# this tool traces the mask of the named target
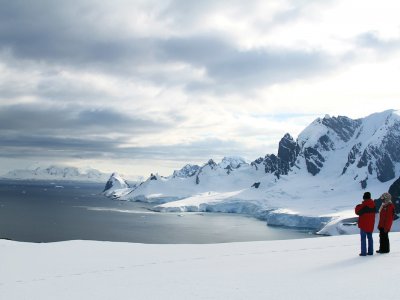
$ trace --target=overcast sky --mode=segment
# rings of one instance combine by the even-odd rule
[[[279,140],[287,131],[295,138],[313,120],[326,114],[360,118],[375,112],[399,108],[400,90],[400,0],[374,0],[278,0],[258,1],[118,0],[108,1],[0,0],[0,174],[37,163],[45,165],[56,163],[81,167],[90,166],[107,172],[118,171],[124,174],[148,176],[151,171],[166,175],[188,163],[203,163],[212,158],[218,161],[224,156],[235,155],[253,160],[268,153],[276,153]]]

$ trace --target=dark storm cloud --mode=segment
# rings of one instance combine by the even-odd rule
[[[96,1],[68,1],[64,2],[52,1],[16,1],[0,1],[0,48],[9,51],[18,58],[36,61],[42,63],[59,64],[77,68],[86,67],[118,72],[134,69],[134,64],[144,63],[152,51],[152,41],[146,38],[130,37],[124,37],[117,34],[103,33],[102,23],[93,16],[103,16],[106,12],[100,9]]]
[[[0,145],[0,157],[11,158],[22,158],[26,159],[37,158],[56,158],[61,161],[67,158],[81,158],[85,159],[108,157],[118,154],[118,147],[122,141],[104,138],[91,139],[79,137],[75,138],[47,136],[41,135],[27,135],[22,133],[15,135],[6,135],[0,134],[0,138],[2,142]]]
[[[126,140],[132,137],[139,138],[148,134],[159,134],[167,131],[173,127],[178,126],[179,122],[183,121],[184,117],[178,114],[171,114],[168,121],[153,120],[131,115],[114,110],[94,109],[84,109],[68,106],[63,108],[57,107],[38,107],[34,105],[15,105],[0,107],[0,156],[14,158],[49,157],[62,159],[67,157],[90,158],[112,157],[117,158],[130,158],[161,157],[168,153],[172,156],[174,152],[174,147],[169,148],[157,147],[125,147]]]
[[[192,143],[169,145],[156,145],[140,147],[123,147],[123,139],[117,138],[86,138],[78,137],[74,138],[68,137],[63,138],[59,137],[27,134],[23,133],[16,135],[8,135],[0,133],[1,144],[0,145],[0,157],[7,158],[38,158],[42,157],[63,159],[68,158],[97,159],[139,159],[187,161],[189,157],[191,160],[205,161],[211,158],[219,158],[229,154],[236,154],[239,148],[243,154],[243,146],[234,141],[228,141],[212,138]]]
[[[315,51],[308,52],[299,50],[277,49],[238,50],[235,44],[218,34],[199,35],[195,32],[188,36],[163,38],[147,37],[138,37],[131,33],[129,36],[120,34],[116,31],[104,33],[102,25],[93,15],[104,16],[107,12],[99,3],[88,1],[67,1],[63,2],[47,1],[0,1],[0,49],[11,52],[14,57],[37,62],[39,68],[41,63],[49,65],[64,65],[78,70],[85,69],[110,73],[119,76],[130,76],[151,81],[157,84],[186,86],[191,92],[197,89],[220,90],[240,92],[245,87],[251,88],[313,75],[333,69],[341,61],[335,60],[323,53]],[[156,71],[142,73],[137,66],[162,65],[167,62],[182,62],[206,70],[207,84],[202,81],[190,81],[186,78],[179,77],[179,80],[174,80],[174,73],[166,77]],[[199,4],[188,4],[184,1],[173,1],[167,9],[160,14],[161,18],[167,19],[172,17],[176,22],[184,22],[179,20],[178,16],[199,16],[220,5],[208,0]],[[56,99],[65,100],[64,91],[47,89],[43,85],[39,89],[38,96],[48,93]],[[80,87],[73,87],[78,89],[76,93],[80,92]]]
[[[80,138],[67,138],[49,136],[35,135],[27,135],[23,133],[17,136],[11,136],[3,135],[1,138],[3,148],[24,149],[37,149],[43,151],[41,154],[42,155],[50,151],[73,151],[74,154],[78,150],[84,153],[88,151],[101,153],[106,152],[110,152],[116,149],[119,144],[116,140],[102,138],[97,140],[96,139]],[[21,151],[16,151],[16,155]]]
[[[126,114],[114,110],[106,109],[81,109],[72,107],[58,108],[60,107],[48,108],[41,108],[36,105],[15,105],[0,107],[0,131],[15,132],[22,132],[34,134],[38,132],[55,135],[90,134],[111,133],[130,134],[158,132],[175,126],[174,122],[182,121],[182,116],[171,116],[172,120],[170,123],[160,121],[156,121]]]
[[[180,38],[170,39],[162,43],[163,55],[166,60],[181,61],[200,67],[204,67],[209,77],[215,81],[211,84],[207,84],[192,82],[188,85],[190,89],[203,88],[212,89],[212,85],[219,90],[221,87],[236,88],[251,87],[296,79],[306,76],[310,76],[332,70],[339,61],[321,52],[280,49],[262,49],[241,51],[236,49],[230,43],[220,36],[193,36],[186,38]]]

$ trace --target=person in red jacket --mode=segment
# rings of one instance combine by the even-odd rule
[[[373,255],[373,242],[372,233],[374,229],[375,219],[375,204],[371,197],[370,192],[365,192],[363,196],[363,202],[355,207],[355,214],[359,215],[358,224],[359,229],[360,227],[361,245],[361,251],[360,256]],[[368,239],[368,252],[366,245],[366,239]]]
[[[395,207],[391,200],[391,195],[388,193],[383,193],[380,198],[382,200],[382,204],[379,210],[379,221],[378,228],[380,232],[379,236],[380,238],[380,248],[375,252],[380,253],[390,253],[390,246],[388,234],[391,228],[393,221],[395,213]]]

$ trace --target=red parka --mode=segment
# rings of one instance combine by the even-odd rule
[[[395,212],[395,208],[393,204],[394,203],[390,203],[386,205],[382,204],[383,205],[381,210],[380,211],[380,217],[379,221],[378,228],[383,228],[385,232],[389,232],[391,228],[392,225]]]
[[[365,200],[360,204],[355,207],[355,212],[358,216],[359,214],[358,226],[359,228],[368,233],[372,233],[374,229],[375,219],[375,204],[373,200],[372,199],[368,199],[366,200]]]

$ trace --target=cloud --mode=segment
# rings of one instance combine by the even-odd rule
[[[192,81],[187,84],[188,90],[195,91],[199,90],[232,92],[239,93],[246,88],[248,89],[271,85],[277,83],[282,83],[300,78],[319,75],[334,70],[341,63],[340,59],[332,57],[323,52],[272,48],[266,48],[243,50],[238,49],[231,43],[219,36],[194,36],[182,38],[175,38],[167,40],[162,44],[163,59],[184,62],[204,69],[206,78],[202,81]]]
[[[305,127],[314,115],[335,114],[364,116],[372,112],[392,108],[399,95],[396,80],[399,76],[397,51],[399,47],[397,1],[390,1],[391,7],[367,2],[360,11],[358,2],[352,0],[308,1],[282,0],[260,1],[198,1],[116,0],[112,2],[89,0],[54,1],[50,0],[26,1],[18,0],[10,1],[0,0],[0,155],[12,157],[72,157],[125,159],[169,161],[204,161],[211,157],[235,154],[253,158],[274,151],[281,136],[286,132],[295,135]],[[379,54],[386,59],[376,60]]]
[[[389,54],[387,53],[395,52],[400,50],[400,38],[394,39],[395,38],[388,39],[384,39],[380,37],[378,33],[374,32],[368,32],[361,34],[357,37],[356,42],[357,44],[363,48],[371,49],[382,55]]]
[[[160,78],[166,83],[187,87],[186,91],[191,93],[202,90],[240,93],[244,87],[249,89],[321,74],[336,68],[342,62],[319,50],[309,51],[275,47],[260,47],[256,49],[242,49],[232,38],[221,33],[200,33],[193,31],[184,35],[157,35],[145,36],[133,31],[102,30],[101,22],[92,16],[97,16],[101,20],[106,17],[105,6],[97,5],[90,1],[76,2],[65,2],[56,5],[53,1],[40,1],[28,6],[20,1],[3,2],[0,17],[0,48],[8,51],[16,58],[37,62],[37,68],[41,68],[43,63],[48,66],[69,68],[113,74],[118,77],[131,77],[136,80],[145,80],[160,85]],[[200,4],[190,5],[175,0],[164,12],[160,12],[161,22],[167,22],[167,15],[176,17],[186,15],[190,18],[214,9],[223,9],[224,5],[206,1]],[[186,75],[170,73],[168,77],[163,76],[163,66],[169,63],[180,63],[193,67],[183,71]],[[38,87],[43,94],[38,95],[63,97],[58,91],[43,83]],[[191,79],[195,70],[205,70],[204,78]],[[69,91],[75,96],[86,92],[83,88],[75,87],[77,91]],[[112,12],[114,14],[124,7],[114,6]],[[149,73],[148,65],[157,66]],[[177,22],[185,22],[177,18]]]
[[[120,134],[130,135],[164,131],[177,124],[153,120],[138,116],[129,115],[115,110],[107,109],[82,109],[78,107],[43,107],[39,108],[35,105],[13,105],[0,108],[0,124],[1,132],[21,132],[34,134],[41,133],[65,136],[69,136],[95,134]],[[182,116],[176,116],[174,120],[178,120]]]
[[[100,22],[107,16],[106,5],[99,5],[94,1],[71,1],[60,3],[52,1],[37,1],[28,5],[23,1],[1,1],[0,24],[0,47],[10,52],[19,59],[32,60],[42,64],[64,65],[69,67],[99,69],[116,72],[132,72],[138,64],[146,63],[147,57],[151,55],[152,41],[144,37],[123,34],[114,29],[109,32],[103,26],[108,24]],[[118,13],[118,9],[113,12]]]
[[[210,158],[219,159],[228,155],[242,155],[254,160],[252,149],[247,149],[243,144],[230,140],[225,140],[214,138],[208,138],[190,143],[183,143],[167,145],[152,145],[139,147],[125,146],[120,138],[112,138],[98,137],[88,138],[78,137],[74,138],[70,137],[60,137],[26,134],[21,134],[17,136],[8,135],[1,135],[2,143],[0,147],[0,157],[5,158],[26,158],[36,159],[45,156],[49,158],[63,160],[70,158],[83,159],[103,159],[126,160],[144,159],[158,161],[162,160],[175,161],[193,161],[204,162]]]

